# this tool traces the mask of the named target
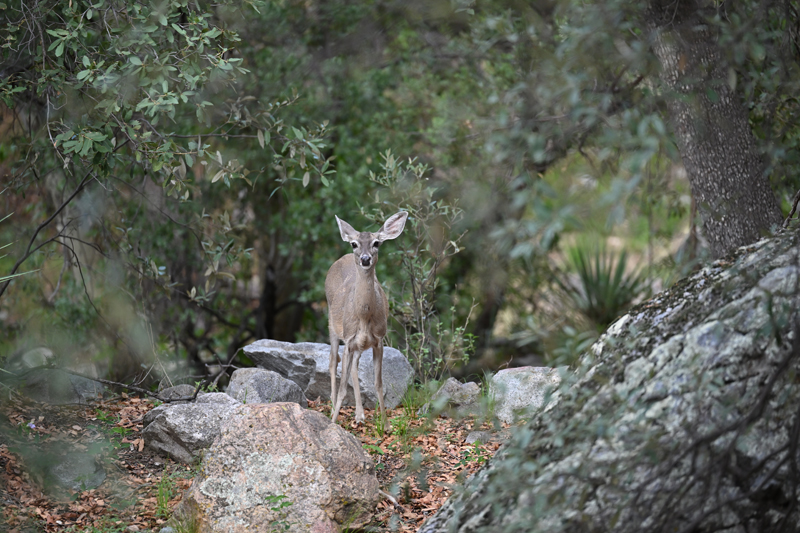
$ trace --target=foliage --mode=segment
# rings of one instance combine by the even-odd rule
[[[43,280],[15,286],[28,293],[56,272],[42,317],[44,322],[62,306],[82,306],[93,318],[93,324],[75,331],[102,330],[109,336],[108,344],[122,343],[137,363],[110,366],[124,375],[137,370],[138,362],[165,348],[163,332],[151,325],[164,318],[195,322],[202,313],[211,321],[252,333],[252,317],[229,318],[224,315],[237,306],[225,293],[237,276],[246,273],[251,253],[242,224],[248,210],[236,212],[236,203],[265,176],[274,180],[273,193],[292,179],[309,187],[312,174],[323,184],[330,184],[333,170],[321,151],[326,149],[325,124],[288,125],[280,116],[298,100],[296,94],[261,102],[239,91],[236,78],[249,74],[235,50],[241,39],[228,22],[238,8],[257,13],[257,3],[191,3],[181,0],[143,5],[112,1],[88,2],[79,0],[69,3],[41,1],[27,7],[26,2],[4,4],[3,66],[13,72],[0,83],[0,94],[9,117],[22,126],[12,130],[10,148],[19,158],[4,150],[7,176],[4,192],[16,203],[38,189],[44,197],[28,206],[12,236],[28,245],[15,247],[11,276],[26,262],[41,267]],[[213,327],[190,333],[171,346],[174,352],[184,347],[194,364],[200,364],[197,343],[215,353],[218,331]],[[248,141],[265,167],[244,165],[224,141]],[[16,306],[13,319],[24,323],[21,292],[4,304]],[[8,289],[10,277],[0,284],[0,296]]]
[[[593,323],[599,332],[603,330],[626,311],[629,306],[647,290],[647,279],[638,271],[628,271],[627,251],[623,250],[618,255],[602,246],[594,246],[592,250],[585,246],[575,246],[568,251],[568,260],[569,268],[567,272],[556,278],[556,282],[572,302],[576,310]],[[571,273],[577,276],[577,281],[571,277]]]
[[[375,221],[383,220],[394,210],[404,209],[410,213],[406,233],[411,235],[402,241],[412,243],[390,254],[400,258],[404,276],[401,287],[390,290],[390,305],[393,318],[399,325],[402,345],[419,378],[425,383],[432,379],[438,380],[456,365],[466,363],[474,347],[474,337],[467,332],[469,314],[462,325],[455,325],[455,307],[460,302],[453,298],[449,315],[444,315],[437,309],[439,282],[438,273],[448,259],[460,251],[459,242],[464,235],[452,235],[453,226],[463,217],[463,212],[457,206],[437,197],[437,189],[429,184],[425,175],[428,170],[426,165],[410,160],[404,163],[397,161],[390,150],[383,155],[382,172],[369,177],[385,189],[376,192],[375,203],[378,207],[363,214]]]
[[[0,271],[41,270],[0,286],[7,335],[2,351],[13,351],[28,342],[68,346],[67,352],[130,358],[108,366],[128,377],[156,359],[165,370],[195,375],[236,356],[235,350],[252,339],[325,340],[321,279],[341,250],[332,219],[362,209],[369,215],[415,205],[422,211],[409,222],[424,242],[445,227],[459,251],[426,247],[397,273],[380,263],[380,279],[394,288],[395,344],[407,347],[426,379],[462,367],[465,354],[494,350],[493,337],[511,335],[535,316],[539,340],[562,332],[562,325],[542,324],[541,286],[549,280],[548,257],[574,234],[594,230],[640,244],[656,235],[656,253],[669,253],[672,237],[685,231],[688,193],[665,117],[671,93],[660,81],[645,4],[555,1],[522,6],[499,0],[478,4],[433,1],[421,7],[349,2],[192,3],[179,0],[133,6],[120,1],[5,2],[0,93],[14,116],[12,129],[0,128],[0,154],[7,206],[16,213],[15,228],[2,228],[2,242],[15,242]],[[795,187],[797,141],[796,10],[782,1],[709,4],[705,21],[716,29],[737,95],[744,103],[778,191]],[[392,186],[369,180],[387,150],[417,159]],[[564,193],[583,182],[596,187],[580,196]],[[456,218],[438,211],[443,205],[462,210]],[[424,178],[410,169],[425,163]],[[541,352],[544,343],[524,348]]]

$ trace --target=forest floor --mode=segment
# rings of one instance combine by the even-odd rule
[[[190,486],[198,465],[187,466],[150,451],[141,437],[143,417],[155,404],[149,400],[123,394],[90,406],[53,406],[14,399],[3,401],[0,410],[0,531],[23,533],[64,531],[102,533],[158,531],[165,526],[186,489]],[[479,469],[499,449],[500,441],[492,439],[487,443],[465,444],[465,438],[472,430],[498,430],[470,419],[459,420],[440,417],[429,419],[400,408],[388,412],[390,424],[382,437],[374,425],[371,411],[367,410],[367,425],[354,424],[352,408],[345,408],[339,423],[359,439],[376,464],[376,474],[383,490],[396,495],[399,507],[384,499],[376,508],[372,521],[363,531],[414,531],[445,502],[454,488]],[[100,455],[106,479],[97,489],[79,491],[56,490],[49,487],[46,461],[31,451],[42,446],[67,447]],[[328,415],[330,406],[324,402],[309,402],[309,407]]]

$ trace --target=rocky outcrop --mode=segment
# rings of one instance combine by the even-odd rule
[[[634,309],[614,323],[564,380],[550,403],[517,432],[508,445],[452,499],[420,528],[422,533],[517,531],[713,532],[794,531],[800,529],[799,481],[800,391],[800,330],[798,326],[800,303],[800,262],[797,231],[751,245],[703,269]]]
[[[227,392],[231,397],[241,402],[250,403],[295,402],[303,407],[307,407],[307,401],[300,387],[294,382],[273,371],[259,368],[242,368],[234,371],[231,377]]]
[[[224,423],[220,437],[204,455],[200,471],[184,498],[179,511],[187,522],[195,524],[198,530],[206,533],[273,532],[276,522],[294,532],[335,533],[342,525],[355,530],[365,525],[378,502],[379,488],[372,461],[357,439],[319,413],[301,408],[295,403],[271,403],[239,406]],[[279,501],[292,504],[280,509]]]

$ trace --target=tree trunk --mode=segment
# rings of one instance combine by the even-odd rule
[[[765,174],[766,166],[748,122],[747,111],[729,83],[729,71],[719,48],[715,29],[703,21],[700,0],[651,0],[649,16],[650,27],[655,30],[654,49],[662,67],[661,79],[672,93],[667,100],[668,110],[680,153],[691,184],[692,192],[700,210],[704,233],[714,257],[719,257],[737,247],[751,243],[768,233],[771,227],[781,222],[781,211]]]

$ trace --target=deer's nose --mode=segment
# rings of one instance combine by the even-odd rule
[[[362,266],[366,267],[370,266],[371,260],[372,259],[370,255],[366,254],[362,254],[360,258],[360,259]]]

